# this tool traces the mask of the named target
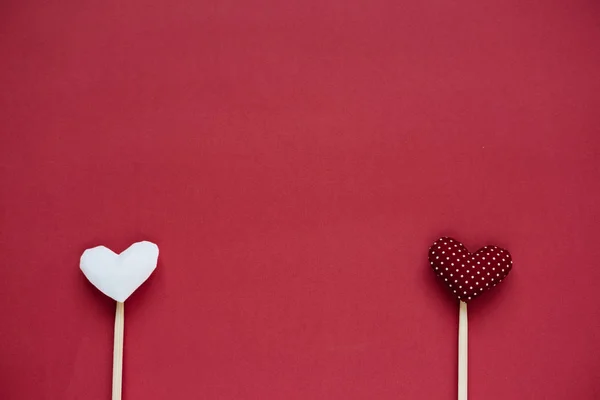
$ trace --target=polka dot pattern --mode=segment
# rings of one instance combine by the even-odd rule
[[[429,251],[429,262],[434,272],[459,300],[466,302],[473,300],[502,281],[511,271],[513,262],[510,254],[507,250],[494,246],[486,246],[474,253],[470,253],[464,245],[450,237],[442,237],[434,242]]]

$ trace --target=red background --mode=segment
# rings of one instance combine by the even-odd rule
[[[427,247],[437,236],[450,233],[473,250],[490,242],[510,249],[516,268],[503,284],[470,306],[470,399],[595,399],[600,397],[599,217],[600,5],[592,0],[516,1],[227,1],[8,1],[0,4],[0,182],[1,186],[0,269],[0,399],[110,399],[114,303],[95,290],[78,270],[79,256],[85,248],[103,243],[119,252],[138,239],[154,240],[162,249],[157,272],[126,303],[124,399],[455,399],[458,305],[444,292],[427,265]]]

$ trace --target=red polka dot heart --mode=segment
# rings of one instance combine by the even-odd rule
[[[450,237],[442,237],[433,243],[429,250],[429,261],[435,273],[448,287],[459,300],[467,302],[476,298],[502,281],[511,271],[513,262],[510,254],[507,250],[494,246],[486,246],[471,254],[464,245]]]

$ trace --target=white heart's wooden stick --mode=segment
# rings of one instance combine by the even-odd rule
[[[113,368],[113,377],[112,396],[112,400],[121,400],[122,396],[122,380],[123,358],[124,325],[124,302],[116,302],[116,310],[114,330]]]
[[[460,301],[459,311],[458,352],[458,400],[467,400],[467,389],[468,367],[468,330],[467,307],[467,303]]]

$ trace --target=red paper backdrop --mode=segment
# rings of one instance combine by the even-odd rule
[[[174,1],[6,1],[0,4],[0,256],[0,399],[110,399],[114,302],[98,293],[77,269],[82,250],[103,243],[119,252],[135,240],[150,239],[161,247],[157,272],[126,304],[124,399],[454,399],[456,395],[457,304],[442,289],[427,266],[427,246],[441,234],[454,235],[472,249],[491,242],[510,249],[516,268],[501,286],[470,306],[470,399],[596,399],[600,397],[600,252],[599,239],[600,4],[592,0],[516,1]]]

